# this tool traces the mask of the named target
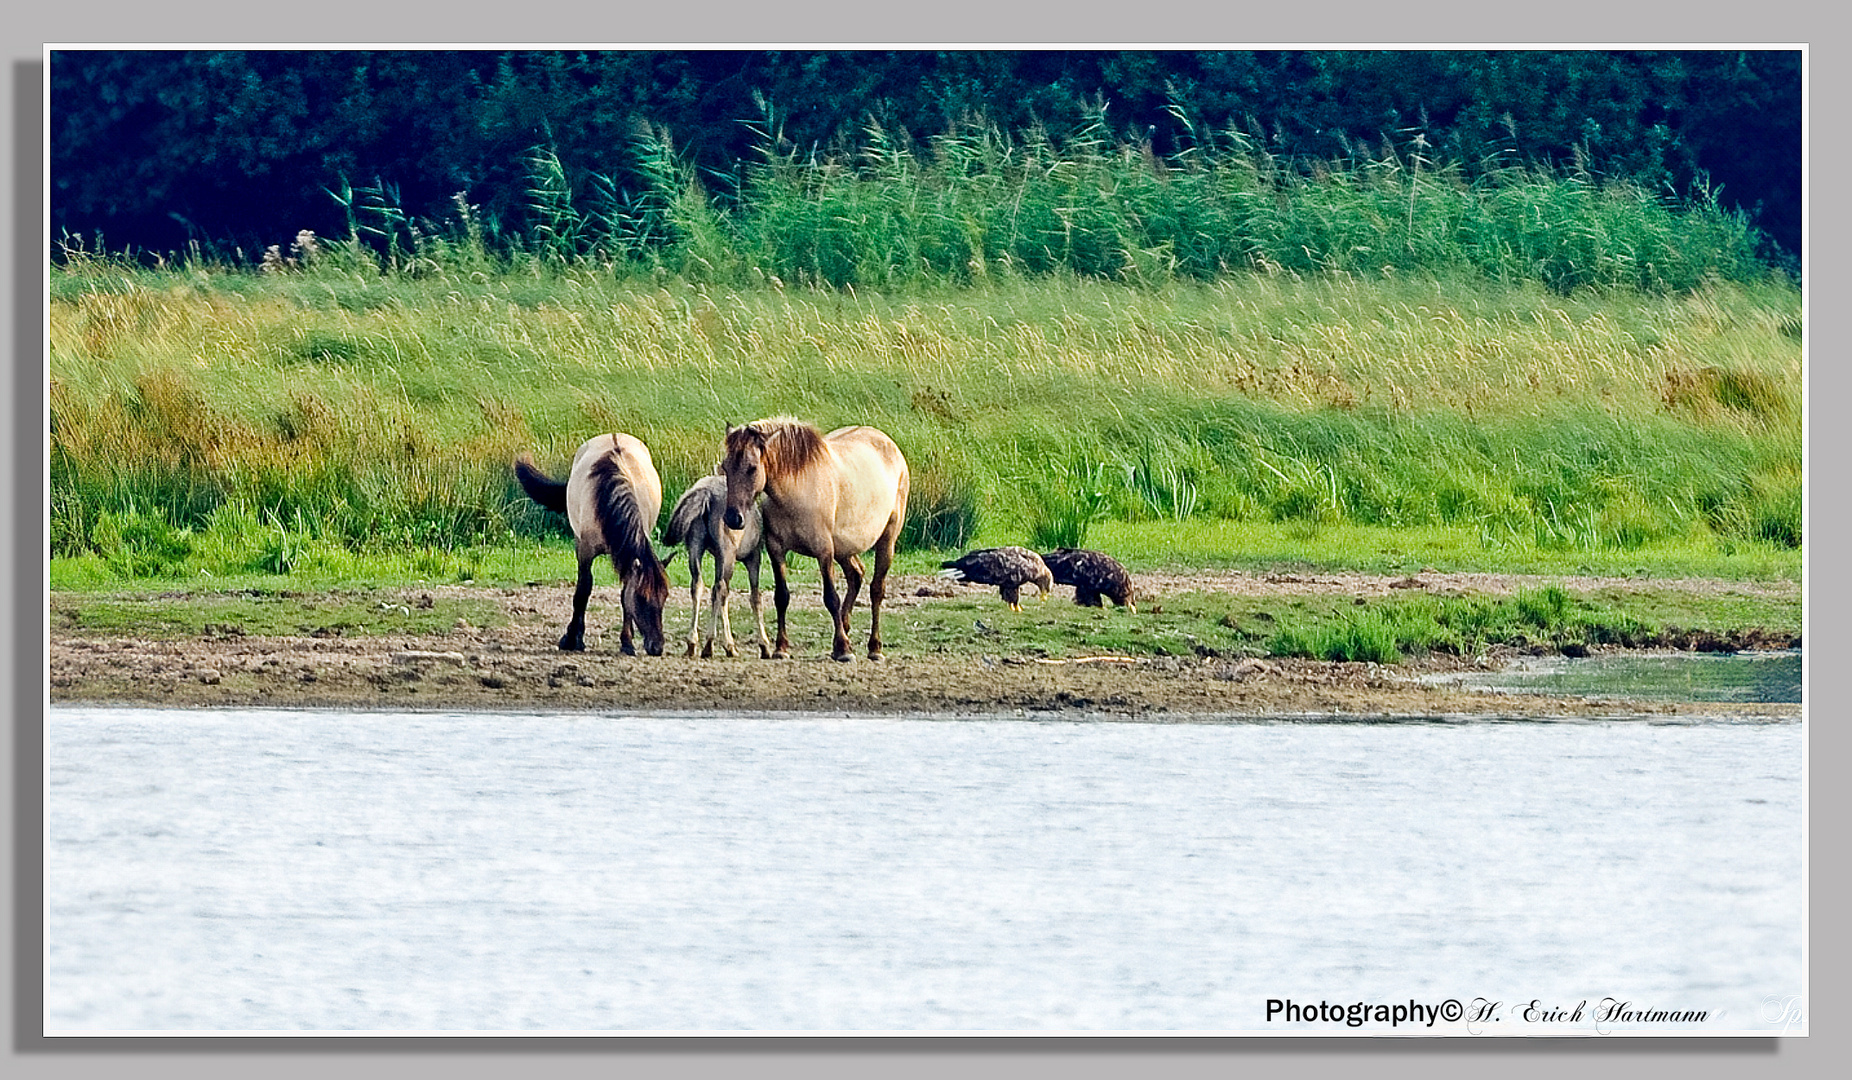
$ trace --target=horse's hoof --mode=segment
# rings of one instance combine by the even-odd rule
[[[636,648],[632,644],[626,643],[621,646],[620,650],[624,656],[637,656]]]
[[[789,658],[790,654],[788,650],[776,650],[770,654],[769,659],[776,660],[785,660]]]
[[[694,642],[690,641],[686,646],[684,657],[694,657],[696,654],[696,647]]]
[[[760,646],[761,659],[768,659],[772,658],[771,652],[763,646]]]
[[[854,661],[854,654],[850,652],[844,652],[842,653],[834,654],[832,658],[836,661],[847,663]]]
[[[585,647],[583,640],[581,639],[562,638],[558,644],[558,648],[563,651],[584,651]]]

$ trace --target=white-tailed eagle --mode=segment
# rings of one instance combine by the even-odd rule
[[[1021,588],[1026,585],[1036,585],[1040,591],[1040,597],[1044,601],[1054,582],[1052,574],[1039,555],[1027,548],[1008,546],[971,551],[955,560],[944,562],[938,576],[973,584],[997,586],[1004,601],[1014,610],[1021,610],[1019,597]]]
[[[1075,586],[1075,602],[1079,605],[1101,607],[1103,597],[1135,614],[1135,592],[1131,577],[1119,562],[1104,553],[1084,549],[1062,548],[1042,555],[1042,560],[1053,576],[1054,583]]]

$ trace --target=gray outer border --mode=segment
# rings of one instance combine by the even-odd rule
[[[127,1068],[159,1076],[318,1075],[332,1067],[368,1077],[429,1065],[464,1075],[500,1075],[519,1063],[564,1076],[610,1073],[725,1075],[744,1070],[808,1076],[929,1075],[956,1070],[996,1076],[1036,1067],[1086,1075],[1155,1070],[1171,1076],[1226,1075],[1232,1068],[1273,1065],[1333,1073],[1364,1067],[1400,1074],[1476,1074],[1491,1066],[1520,1077],[1570,1069],[1616,1075],[1668,1055],[1689,1076],[1736,1075],[1747,1067],[1809,1070],[1830,1061],[1846,998],[1838,975],[1846,937],[1835,919],[1810,918],[1811,1037],[1603,1040],[1081,1039],[379,1039],[45,1039],[41,1038],[44,505],[43,420],[43,47],[46,43],[321,42],[362,31],[368,43],[430,41],[432,33],[464,31],[472,42],[547,43],[535,30],[571,35],[564,40],[684,44],[700,41],[831,45],[865,42],[1012,44],[1067,40],[1245,44],[1345,40],[1386,42],[1503,41],[1655,43],[1669,26],[1652,8],[1634,14],[1586,1],[1487,18],[1482,6],[1453,0],[1414,11],[1344,0],[1307,13],[1187,0],[1132,5],[1092,0],[1052,7],[961,1],[896,12],[833,0],[796,15],[777,6],[721,0],[721,9],[638,11],[574,0],[578,17],[538,29],[519,6],[471,0],[441,8],[331,0],[305,8],[263,11],[221,0],[175,8],[105,0],[57,12],[35,5],[10,14],[0,106],[9,165],[0,174],[13,213],[0,219],[0,277],[14,357],[11,408],[4,411],[14,465],[0,472],[0,498],[15,508],[14,526],[0,533],[0,591],[12,613],[13,647],[0,653],[0,674],[13,724],[12,738],[0,745],[0,773],[13,785],[1,825],[12,932],[0,946],[13,971],[0,1003],[7,1076],[113,1075]],[[1843,57],[1812,34],[1814,5],[1780,0],[1759,6],[1751,32],[1768,43],[1809,42],[1813,104],[1847,101]],[[1845,735],[1834,720],[1841,688],[1809,665],[1809,778],[1844,760]],[[1843,844],[1814,843],[1810,834],[1810,897],[1845,896]],[[1810,785],[1811,823],[1845,820],[1845,785]],[[1810,362],[1808,400],[1843,398],[1848,375]],[[1826,259],[1812,258],[1809,296],[1836,296],[1845,274]],[[1836,203],[1814,200],[1810,252],[1844,223]],[[1811,656],[1834,655],[1849,633],[1835,622],[1809,626]],[[1809,590],[1841,597],[1845,574],[1812,560]],[[1810,477],[1810,524],[1818,537],[1823,506],[1816,473]],[[1839,163],[1847,152],[1840,140],[1821,140],[1809,152]],[[1823,339],[1820,320],[1808,311],[1809,360]],[[1828,425],[1829,462],[1844,445],[1843,427]],[[1689,4],[1674,31],[1726,23],[1693,19]],[[1827,325],[1836,336],[1836,303],[1827,306]],[[1839,511],[1829,509],[1829,530],[1843,524]]]

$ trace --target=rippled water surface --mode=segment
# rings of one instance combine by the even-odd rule
[[[1779,1018],[1765,1003],[1802,990],[1801,724],[1797,723],[1101,723],[906,719],[672,718],[53,708],[50,721],[47,1009],[52,1030],[1212,1030],[1345,1032],[1344,1026],[1267,1020],[1266,1002],[1596,1002],[1610,996],[1658,1009],[1708,1009],[1707,1030],[1769,1028]]]

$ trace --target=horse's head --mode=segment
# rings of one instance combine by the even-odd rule
[[[663,614],[669,594],[667,567],[674,557],[673,551],[668,559],[634,558],[628,574],[623,575],[622,601],[625,610],[636,624],[642,636],[645,653],[651,656],[662,656],[664,649]]]
[[[764,459],[768,435],[749,425],[729,429],[725,443],[726,452],[718,470],[727,480],[724,516],[726,527],[736,530],[744,528],[754,502],[766,486]]]

